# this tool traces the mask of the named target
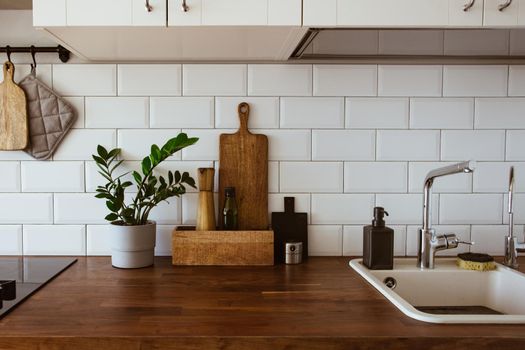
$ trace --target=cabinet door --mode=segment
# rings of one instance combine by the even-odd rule
[[[518,21],[518,25],[523,26],[525,26],[525,0],[520,0],[519,3],[519,8]]]
[[[462,27],[464,26],[469,27],[475,27],[482,26],[483,22],[483,0],[449,0],[449,26]]]
[[[149,0],[149,6],[150,11],[147,10],[145,0],[133,0],[133,9],[132,22],[133,26],[166,26],[166,0]]]
[[[202,25],[267,25],[268,21],[268,0],[202,0]]]
[[[186,0],[186,11],[184,11],[183,6],[183,0],[168,0],[168,26],[197,26],[202,24],[201,18],[202,14],[202,0]]]
[[[33,0],[33,25],[37,27],[52,26],[66,26],[66,0]]]
[[[268,0],[268,25],[285,26],[301,26],[302,20],[301,16],[302,14],[302,0]]]
[[[308,26],[337,26],[337,0],[303,0],[303,25]]]
[[[483,25],[491,27],[492,26],[514,26],[518,24],[518,4],[519,0],[485,0],[484,5],[484,18]],[[501,7],[506,6],[505,9]]]
[[[448,25],[448,1],[444,0],[341,0],[337,0],[337,26],[360,27],[374,27],[378,26],[385,27],[439,27]]]
[[[131,0],[67,0],[66,6],[67,12],[67,26],[128,26],[132,25],[132,5]]]

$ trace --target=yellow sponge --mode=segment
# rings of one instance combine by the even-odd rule
[[[493,257],[487,254],[473,253],[461,253],[463,254],[458,254],[457,265],[460,269],[482,271],[488,271],[496,269],[496,265]]]

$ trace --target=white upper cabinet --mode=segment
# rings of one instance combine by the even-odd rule
[[[264,26],[268,25],[285,26],[301,26],[301,13],[302,7],[301,0],[185,0],[186,7],[183,6],[183,0],[168,0],[168,26],[175,26],[201,25],[208,26]]]
[[[53,0],[33,0],[33,25],[39,27],[68,26],[166,26],[166,0]],[[149,3],[149,7],[145,6]]]
[[[470,27],[468,26],[477,27],[482,26],[483,20],[483,0],[449,0],[449,25],[455,27]]]
[[[33,0],[33,11],[34,25],[40,27],[67,26],[85,27],[91,26],[218,26],[302,26],[302,0],[296,0],[132,0]]]
[[[268,1],[264,0],[202,0],[202,25],[266,25],[268,18]]]
[[[88,1],[82,0],[66,0],[67,26],[121,26],[132,25],[132,5],[131,0],[113,0],[109,1],[105,0],[92,0]]]
[[[519,5],[518,21],[518,25],[523,26],[525,26],[525,0],[520,0]]]
[[[183,0],[168,0],[168,26],[197,26],[202,24],[202,0],[186,0],[183,4]]]
[[[147,8],[144,0],[132,0],[132,26],[166,26],[166,17],[167,11],[166,7],[167,5],[166,0],[149,0],[149,8]]]
[[[307,26],[318,27],[333,27],[337,25],[337,0],[303,0],[303,25]]]
[[[484,26],[514,26],[518,25],[519,4],[520,0],[485,0],[484,9]]]
[[[448,25],[448,1],[444,0],[337,0],[337,26],[344,26],[375,27],[381,26],[388,27],[438,27]]]
[[[67,22],[66,17],[66,0],[33,0],[33,25],[38,27],[51,26],[65,26]]]
[[[509,27],[525,25],[525,0],[303,0],[303,25],[313,27],[368,27],[387,28],[410,27],[423,28],[429,27],[442,28],[452,27],[456,28],[467,27],[491,27],[504,26]]]

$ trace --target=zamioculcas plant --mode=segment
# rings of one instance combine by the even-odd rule
[[[165,145],[160,148],[155,144],[151,146],[151,154],[143,159],[141,165],[141,172],[135,171],[131,172],[137,192],[131,202],[126,202],[125,197],[126,188],[134,185],[131,181],[124,181],[124,177],[130,172],[115,176],[115,172],[124,161],[117,159],[122,149],[116,148],[108,151],[101,144],[97,148],[97,154],[92,156],[99,168],[99,172],[108,182],[103,186],[98,186],[95,197],[106,200],[106,205],[110,212],[105,218],[113,224],[130,226],[135,225],[147,225],[148,217],[152,209],[161,202],[175,196],[177,197],[185,193],[187,185],[195,188],[195,180],[186,173],[168,171],[167,178],[155,175],[154,171],[157,166],[173,154],[197,142],[199,138],[189,138],[185,133],[181,133],[176,137],[170,139]]]

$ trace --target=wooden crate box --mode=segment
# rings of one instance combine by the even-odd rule
[[[195,231],[181,226],[172,232],[172,261],[173,265],[249,265],[254,266],[274,265],[274,234],[272,230],[264,231]]]

